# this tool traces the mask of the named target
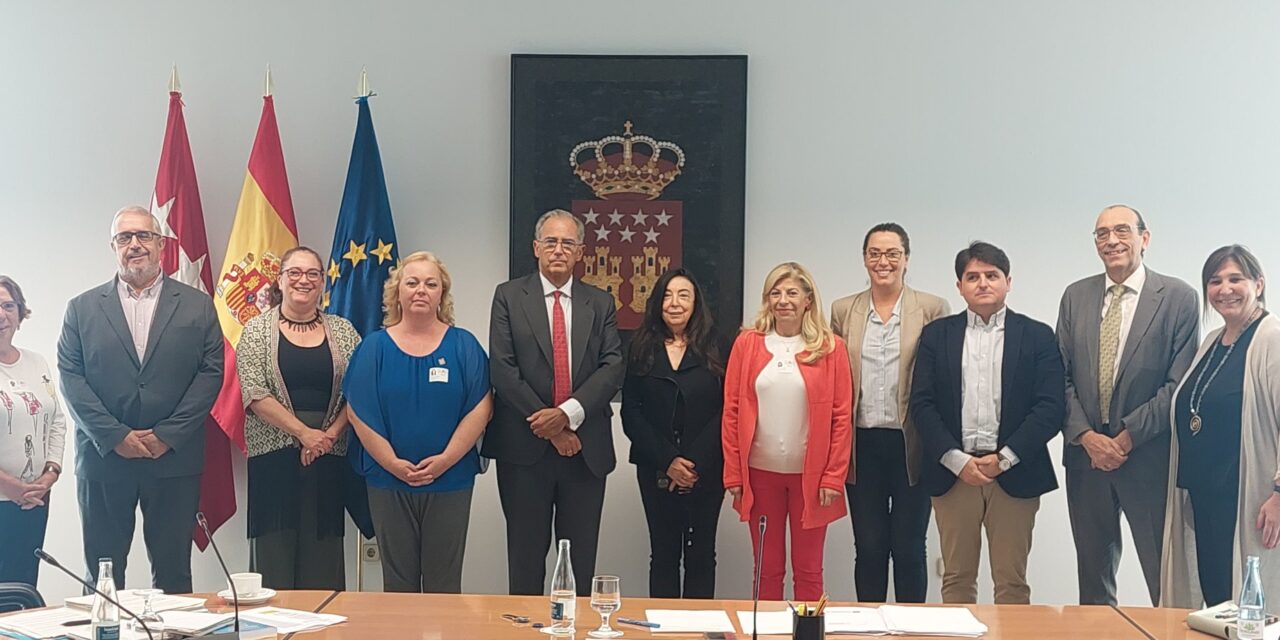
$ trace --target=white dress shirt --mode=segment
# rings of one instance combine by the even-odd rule
[[[748,462],[749,467],[766,471],[791,474],[802,473],[807,442],[808,420],[807,391],[795,355],[804,350],[803,336],[782,337],[771,331],[765,337],[765,347],[773,357],[757,377],[755,384],[758,402],[758,417]]]
[[[952,449],[943,455],[941,463],[958,476],[975,452],[989,452],[997,450],[1002,394],[1002,377],[1006,308],[1001,308],[985,323],[973,310],[966,311],[967,318],[961,367],[962,385],[963,389],[961,419],[963,449]],[[1006,445],[999,452],[1013,464],[1017,464],[1018,458]]]
[[[1131,328],[1139,298],[1147,276],[1145,267],[1140,267],[1122,283],[1116,283],[1108,275],[1105,279],[1107,283],[1103,293],[1103,302],[1099,322],[1105,317],[1110,306],[1112,297],[1109,291],[1114,284],[1122,284],[1127,288],[1120,298],[1121,310],[1121,321],[1120,330],[1112,382],[1113,386],[1120,370],[1120,356],[1124,351],[1125,345]]]
[[[117,287],[124,315],[140,362],[144,359],[147,344],[159,296],[164,279],[161,274],[150,285],[137,292],[122,279],[117,278]]]
[[[854,425],[859,428],[883,428],[901,430],[902,426],[898,413],[899,370],[901,358],[901,294],[887,321],[882,320],[872,304],[870,306],[861,349],[861,368],[858,405]]]
[[[574,281],[572,277],[561,287],[555,287],[543,274],[539,273],[546,305],[548,324],[552,333],[547,334],[554,340],[554,317],[555,291],[561,291],[560,304],[564,313],[567,351],[569,355],[570,369],[569,386],[572,390],[572,316],[571,291]],[[571,397],[557,407],[565,413],[569,420],[569,429],[576,432],[585,419],[585,410],[577,399]]]

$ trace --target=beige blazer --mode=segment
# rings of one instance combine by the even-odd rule
[[[908,412],[911,384],[918,342],[924,326],[936,319],[950,314],[949,304],[940,297],[905,287],[902,294],[900,337],[901,350],[898,395],[898,415],[902,418],[905,444],[907,470],[910,483],[914,485],[918,482],[921,465],[921,444]],[[861,372],[861,353],[871,301],[870,289],[836,300],[832,306],[831,316],[832,328],[845,342],[851,366],[855,413],[857,411]],[[848,484],[856,484],[856,432],[855,428],[855,452],[850,464]]]

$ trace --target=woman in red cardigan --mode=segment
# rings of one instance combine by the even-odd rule
[[[759,592],[763,600],[782,600],[787,537],[782,527],[789,522],[794,595],[797,599],[815,601],[823,595],[823,549],[827,525],[847,513],[843,494],[853,446],[852,414],[853,396],[850,367],[843,342],[829,329],[812,275],[798,263],[789,262],[776,266],[765,279],[760,310],[752,327],[742,330],[732,349],[726,373],[722,437],[724,452],[724,483],[742,520],[749,522],[755,554],[759,555],[759,520],[767,516]]]

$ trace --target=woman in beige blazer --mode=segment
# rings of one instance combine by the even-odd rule
[[[910,239],[904,228],[896,223],[882,223],[871,228],[864,238],[862,253],[871,288],[835,301],[832,308],[832,329],[845,340],[850,361],[855,405],[855,447],[848,480],[848,498],[856,548],[854,578],[859,602],[882,602],[886,601],[889,563],[892,557],[896,602],[924,602],[927,590],[927,568],[925,542],[930,516],[930,497],[918,484],[921,461],[921,445],[908,413],[908,402],[918,340],[924,325],[951,312],[944,299],[905,286],[905,277],[910,255]]]

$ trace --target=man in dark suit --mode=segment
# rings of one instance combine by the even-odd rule
[[[143,207],[128,207],[118,212],[112,222],[111,241],[119,263],[117,277],[74,298],[68,306],[58,347],[58,363],[63,394],[75,423],[77,487],[85,557],[90,581],[97,581],[98,558],[112,558],[116,588],[123,588],[127,558],[134,536],[135,512],[141,504],[144,538],[152,567],[152,585],[169,593],[191,593],[191,532],[197,508],[204,457],[204,422],[219,392],[223,375],[223,339],[210,296],[162,275],[160,261],[164,243],[157,220]]]
[[[1146,268],[1142,260],[1151,235],[1139,211],[1120,204],[1103,210],[1094,226],[1095,247],[1106,271],[1071,284],[1063,294],[1056,330],[1067,373],[1063,463],[1066,467],[1067,502],[1076,549],[1080,604],[1116,605],[1115,577],[1123,547],[1119,512],[1124,511],[1153,604],[1158,604],[1170,454],[1170,408],[1175,388],[1190,366],[1198,345],[1199,318],[1196,293],[1188,283]]]
[[[1046,444],[1060,429],[1065,414],[1063,365],[1051,327],[1005,308],[1005,300],[1011,285],[1009,258],[998,247],[977,241],[957,255],[955,266],[959,290],[968,307],[965,312],[936,320],[922,331],[913,378],[910,409],[924,446],[922,483],[933,499],[944,564],[942,595],[946,603],[976,603],[976,586],[983,528],[987,537],[997,604],[1026,604],[1031,600],[1025,572],[1040,495],[1058,488]]]
[[[621,386],[625,372],[611,295],[574,279],[572,273],[583,252],[583,223],[567,211],[553,210],[539,217],[532,249],[538,261],[538,272],[500,284],[494,293],[490,329],[490,368],[496,407],[481,452],[497,461],[498,487],[506,521],[510,594],[535,595],[544,593],[545,567],[554,522],[555,538],[571,540],[571,558],[579,595],[589,595],[594,570],[606,477],[615,467],[610,401]]]

